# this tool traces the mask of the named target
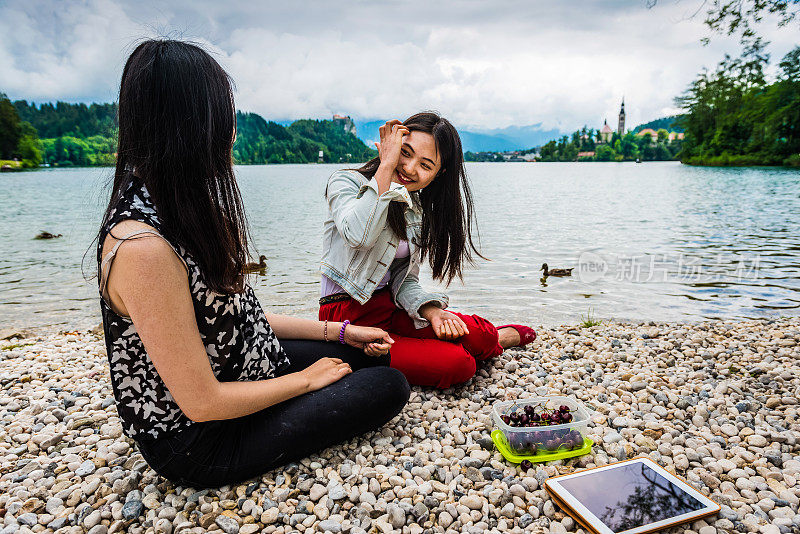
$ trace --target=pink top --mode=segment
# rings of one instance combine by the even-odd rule
[[[325,297],[333,294],[346,292],[344,289],[324,275],[321,275],[321,297]],[[398,244],[395,257],[395,260],[405,258],[410,255],[410,249],[407,240],[401,240]],[[388,285],[391,277],[391,269],[389,269],[377,286],[376,291]]]

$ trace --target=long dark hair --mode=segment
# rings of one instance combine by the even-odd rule
[[[111,199],[104,216],[104,227],[117,202],[132,181],[140,180],[148,190],[162,223],[164,236],[179,244],[189,252],[202,270],[205,281],[212,290],[224,293],[235,293],[242,290],[244,280],[242,270],[248,255],[248,229],[240,192],[232,169],[232,147],[235,128],[235,113],[231,81],[228,75],[208,53],[193,43],[171,40],[147,40],[138,45],[125,64],[120,85],[118,150]]]
[[[433,112],[422,112],[409,117],[403,124],[411,131],[419,131],[433,135],[441,163],[440,169],[435,179],[418,194],[422,210],[422,222],[421,231],[416,243],[420,248],[423,261],[427,255],[434,279],[443,280],[449,285],[455,277],[463,280],[463,266],[474,262],[474,255],[483,258],[472,240],[472,228],[475,216],[471,190],[465,173],[461,141],[457,131],[450,122]],[[391,202],[388,213],[388,223],[394,234],[401,239],[406,239],[405,205],[399,202]],[[368,180],[375,176],[381,161],[377,156],[358,169]]]

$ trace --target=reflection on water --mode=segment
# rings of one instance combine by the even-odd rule
[[[491,261],[481,261],[465,275],[465,284],[455,283],[448,290],[452,307],[503,322],[542,324],[577,323],[590,307],[596,317],[635,320],[699,320],[716,317],[767,317],[799,314],[800,293],[800,172],[780,169],[723,169],[693,168],[670,162],[641,164],[469,164],[468,169],[476,199],[482,251]],[[85,281],[81,272],[82,255],[87,276],[94,273],[94,248],[89,249],[101,216],[110,169],[57,169],[28,173],[11,173],[0,175],[0,243],[0,326],[88,327],[100,322],[95,280]],[[324,184],[335,165],[284,165],[237,168],[256,248],[267,257],[268,271],[250,277],[264,308],[313,318],[317,309],[321,225],[325,215]],[[542,279],[541,265],[546,261],[551,268],[575,268],[571,277]],[[45,242],[32,239],[42,230],[65,235]]]

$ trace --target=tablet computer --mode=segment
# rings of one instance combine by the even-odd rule
[[[558,504],[583,525],[598,534],[641,534],[656,531],[720,512],[720,506],[674,475],[669,473],[648,458],[642,457],[605,466],[580,471],[546,480],[545,488]]]

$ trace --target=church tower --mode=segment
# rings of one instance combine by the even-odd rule
[[[625,132],[625,119],[624,100],[624,96],[623,98],[619,114],[618,129],[618,135],[623,136]]]

